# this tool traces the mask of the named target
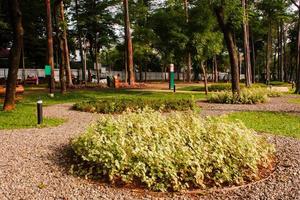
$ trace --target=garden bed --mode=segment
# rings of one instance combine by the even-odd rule
[[[139,112],[128,112],[122,115],[111,115],[105,116],[78,138],[72,141],[72,146],[78,162],[72,169],[75,174],[108,181],[114,184],[120,184],[140,186],[157,191],[179,191],[189,189],[203,189],[236,185],[240,185],[263,178],[273,169],[274,159],[274,147],[265,140],[265,138],[257,135],[240,123],[232,123],[218,119],[205,119],[199,118],[198,114],[191,112],[178,113],[172,112],[166,116],[156,111],[147,109]]]
[[[259,88],[243,88],[239,94],[235,93],[234,95],[231,91],[225,91],[217,92],[212,94],[208,97],[208,101],[211,103],[232,104],[254,104],[265,103],[269,101],[269,97],[279,97],[283,95],[281,93],[276,91],[258,87]]]
[[[166,112],[173,111],[171,110],[181,111],[196,110],[196,106],[195,102],[192,98],[190,99],[169,99],[147,98],[108,98],[106,99],[90,101],[86,101],[74,104],[73,109],[81,111],[90,112],[103,113],[101,114],[117,113],[119,114],[127,110],[135,110],[143,109],[147,107],[156,110],[160,110]]]

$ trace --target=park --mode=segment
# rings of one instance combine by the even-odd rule
[[[236,0],[121,0],[46,0],[42,1],[16,0],[0,0],[0,199],[202,199],[300,199],[300,0],[262,0],[258,1]]]

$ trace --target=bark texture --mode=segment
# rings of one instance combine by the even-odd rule
[[[3,109],[6,111],[13,110],[15,107],[15,98],[16,88],[17,82],[18,70],[20,63],[21,54],[23,43],[23,35],[24,33],[22,23],[22,13],[20,9],[19,0],[7,0],[8,6],[9,4],[10,17],[11,25],[13,29],[13,44],[10,52],[9,59],[9,69],[8,76],[6,84],[6,92]]]
[[[63,51],[65,63],[64,68],[65,66],[66,76],[66,82],[68,87],[72,87],[73,85],[72,78],[72,74],[70,64],[70,57],[68,45],[67,36],[67,29],[65,25],[66,25],[64,13],[64,5],[63,1],[60,1],[60,21],[62,25],[63,23],[62,31],[63,47]]]
[[[191,82],[192,77],[191,76],[192,72],[191,74],[192,68],[192,61],[191,54],[188,47],[187,48],[186,62],[187,68],[187,81],[190,82]],[[189,7],[188,9],[189,4],[188,0],[184,0],[184,7],[186,19],[186,22],[188,25],[189,21]]]
[[[246,0],[242,0],[243,14],[243,19],[244,17],[243,24],[243,34],[244,50],[245,72],[246,70],[245,76],[246,74],[246,86],[249,87],[250,87],[252,83],[251,62],[250,50],[249,33],[248,15],[247,12],[247,2]]]
[[[266,83],[270,83],[270,71],[272,56],[272,26],[271,22],[269,22],[268,35],[266,51],[267,52],[266,55],[266,65],[265,69],[266,75],[265,80],[266,78]]]
[[[53,35],[52,24],[51,7],[50,0],[45,0],[46,12],[46,20],[47,38],[47,64],[50,65],[51,69],[51,73],[50,88],[50,94],[54,92],[55,88],[54,70],[54,66],[53,47]]]
[[[237,93],[239,96],[240,92],[239,75],[239,73],[238,58],[236,46],[234,42],[233,33],[233,32],[230,27],[230,25],[225,22],[224,9],[225,8],[221,6],[219,7],[214,8],[215,13],[217,17],[218,23],[223,33],[227,48],[229,53],[231,68],[231,73],[232,91],[233,93]]]
[[[130,85],[134,85],[135,83],[135,76],[133,58],[133,51],[131,33],[130,26],[129,9],[128,4],[128,0],[123,0],[124,10],[125,31],[126,55],[126,61],[129,74],[129,83]]]
[[[204,62],[202,61],[201,60],[200,65],[203,73],[204,79],[205,93],[207,96],[208,92],[208,80],[207,76],[206,67],[204,66]]]

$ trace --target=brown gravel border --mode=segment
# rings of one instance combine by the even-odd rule
[[[176,193],[164,194],[120,188],[116,188],[105,184],[96,184],[84,179],[72,176],[68,172],[68,159],[66,152],[70,139],[81,133],[90,123],[95,121],[99,115],[95,114],[73,111],[69,109],[71,105],[63,104],[65,105],[57,105],[45,108],[45,115],[59,117],[69,119],[67,122],[60,126],[52,128],[13,130],[0,130],[0,200],[10,199],[70,199],[300,199],[300,140],[291,139],[291,138],[269,136],[271,141],[276,142],[279,163],[277,169],[268,180],[231,190],[194,194],[184,194]],[[268,107],[281,109],[278,105],[272,106],[275,103],[282,100],[272,100]],[[227,107],[225,111],[231,111]],[[204,112],[209,113],[204,108]],[[213,115],[215,113],[210,110]]]

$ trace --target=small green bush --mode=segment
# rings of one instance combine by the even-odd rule
[[[192,110],[196,109],[195,101],[192,99],[163,99],[135,98],[129,99],[124,98],[120,99],[107,99],[77,103],[73,107],[73,109],[88,112],[94,112],[106,114],[113,113],[121,113],[127,110],[133,110],[144,109],[145,107],[149,107],[155,110],[161,110],[165,112],[168,112],[172,110],[183,111]]]
[[[236,94],[232,94],[232,92],[230,91],[226,91],[218,92],[213,94],[208,97],[208,101],[212,103],[216,103],[233,104],[251,104],[264,103],[268,101],[268,95],[270,91],[264,88],[254,88],[250,89],[248,88],[244,88],[241,90],[240,97]]]
[[[240,123],[231,123],[223,119],[203,119],[193,112],[173,112],[166,114],[146,109],[138,112],[127,112],[121,115],[104,115],[96,124],[91,127],[82,135],[72,141],[71,146],[80,162],[72,168],[73,172],[89,177],[107,179],[111,182],[137,185],[158,191],[178,191],[191,188],[203,188],[234,184],[241,184],[259,178],[259,168],[269,168],[275,148],[262,137],[255,134]]]
[[[268,88],[268,94],[267,92],[268,97],[281,97],[283,94],[281,92],[275,91],[271,89],[270,91]]]
[[[227,90],[231,90],[231,84],[227,83],[219,83],[221,84],[217,84],[209,85],[208,87],[208,91],[210,92],[214,92]],[[205,87],[203,86],[188,86],[186,87],[180,88],[180,90],[187,91],[205,91]]]

